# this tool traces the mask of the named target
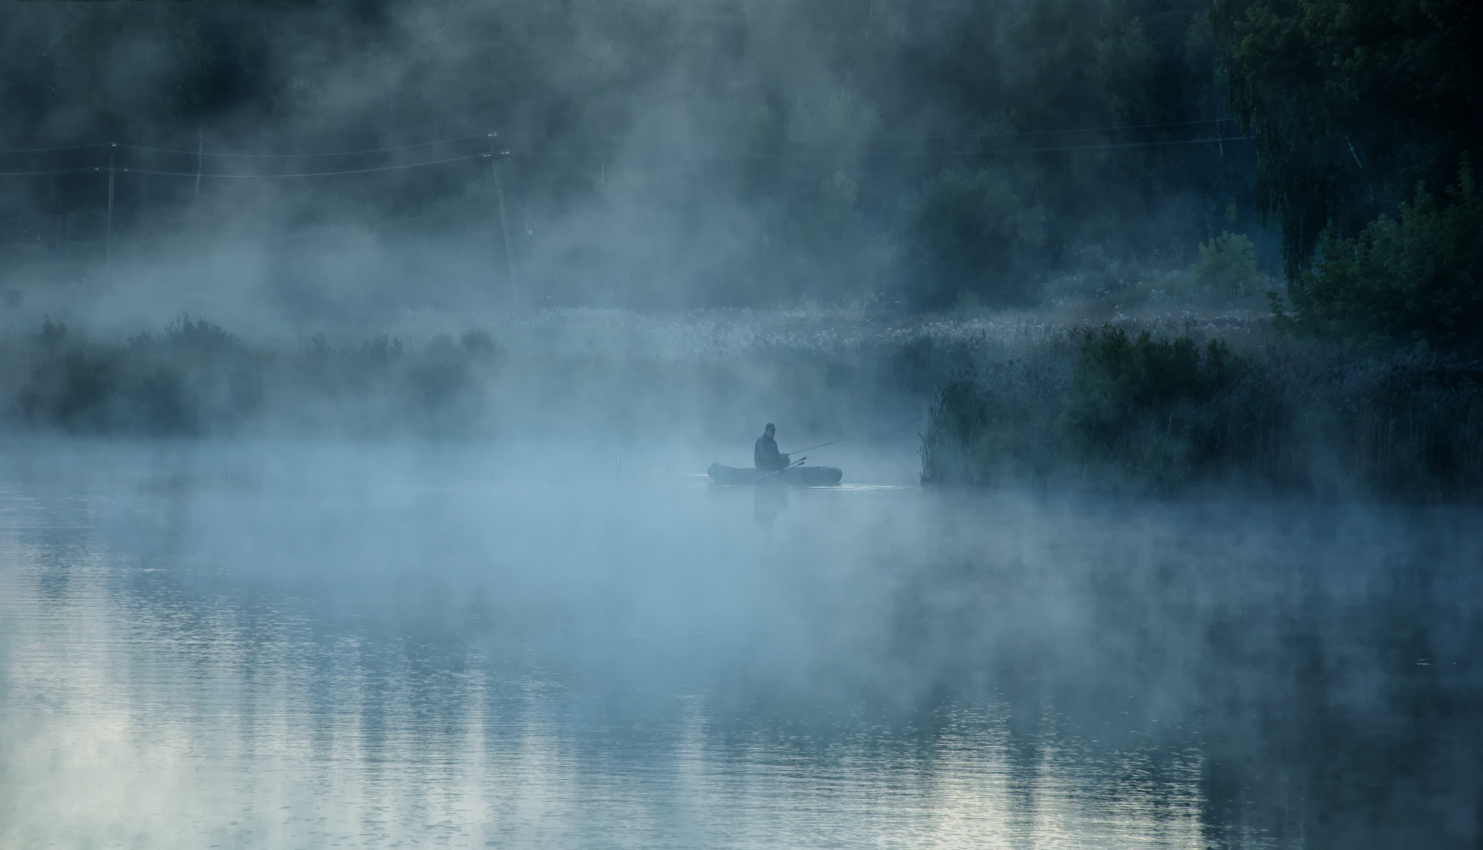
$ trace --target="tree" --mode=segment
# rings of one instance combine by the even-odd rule
[[[1456,183],[1441,197],[1419,184],[1413,203],[1401,204],[1399,222],[1383,214],[1353,238],[1345,238],[1328,229],[1321,239],[1315,264],[1289,286],[1295,315],[1288,321],[1300,329],[1367,348],[1411,341],[1448,349],[1476,350],[1483,345],[1483,205],[1470,164],[1465,162]]]
[[[1393,210],[1422,179],[1433,185],[1449,184],[1462,157],[1475,151],[1483,131],[1483,20],[1483,9],[1469,0],[1216,0],[1209,14],[1217,43],[1224,50],[1232,111],[1258,139],[1259,157],[1254,187],[1258,212],[1281,227],[1285,272],[1296,280],[1327,228],[1340,237],[1353,237],[1382,211]]]
[[[917,195],[905,207],[904,237],[906,241],[913,299],[923,306],[940,307],[949,304],[961,292],[969,292],[996,306],[1026,303],[1036,292],[1026,283],[1030,252],[1043,238],[1039,226],[1039,212],[1015,191],[1008,178],[997,169],[985,167],[974,171],[950,169],[927,181]]]

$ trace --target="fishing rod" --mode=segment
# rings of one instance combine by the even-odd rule
[[[795,454],[840,443],[845,441],[844,439],[840,439],[822,444],[808,447],[807,448],[790,452],[787,454]]]
[[[800,466],[808,459],[805,457],[792,462],[787,466],[777,470],[774,470],[756,478],[754,481],[759,481],[766,478]]]

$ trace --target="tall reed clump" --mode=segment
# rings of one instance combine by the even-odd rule
[[[1384,357],[1359,357],[1343,352],[1329,352],[1322,356],[1292,358],[1282,373],[1291,407],[1296,411],[1292,443],[1306,448],[1307,475],[1319,486],[1444,499],[1483,491],[1483,362],[1432,352],[1406,352]]]
[[[922,439],[923,482],[991,483],[1021,478],[1135,482],[1163,491],[1196,482],[1243,480],[1333,492],[1406,495],[1424,498],[1454,497],[1483,490],[1483,365],[1434,354],[1411,354],[1382,359],[1336,350],[1307,348],[1241,354],[1218,339],[1201,346],[1187,336],[1161,340],[1146,331],[1135,335],[1110,327],[1079,334],[1070,346],[1052,346],[1031,361],[1013,361],[947,382],[941,389]]]
[[[1073,375],[1060,342],[1032,352],[1028,356],[983,364],[946,382],[930,410],[928,427],[921,440],[922,478],[925,482],[986,484],[1029,477],[1041,480],[1062,465],[1064,449],[1059,436],[1059,421]]]
[[[1121,328],[1105,328],[1082,338],[1060,427],[1074,457],[1085,467],[1110,468],[1126,476],[1143,476],[1160,485],[1169,485],[1231,467],[1266,474],[1274,472],[1274,434],[1282,426],[1282,415],[1263,369],[1248,356],[1237,353],[1221,340],[1212,340],[1202,349],[1190,338],[1154,339],[1148,330],[1131,339]]]

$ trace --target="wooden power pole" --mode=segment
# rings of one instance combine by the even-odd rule
[[[111,254],[115,189],[115,154],[116,142],[110,147],[108,171],[108,193],[107,216],[105,243],[105,262],[107,281],[111,285],[113,281]]]
[[[491,132],[488,136],[494,183],[496,192],[511,300],[518,300],[519,289],[508,226],[508,221],[503,189],[500,157],[508,154],[508,151],[497,151],[495,144],[497,133]]]

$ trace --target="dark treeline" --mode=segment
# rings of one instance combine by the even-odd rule
[[[1255,193],[1258,212],[1281,229],[1284,267],[1290,290],[1293,328],[1367,347],[1415,344],[1476,352],[1483,343],[1483,200],[1478,196],[1475,173],[1483,125],[1483,10],[1468,0],[1381,2],[1217,0],[1209,17],[1226,59],[1231,104],[1260,141]]]
[[[1229,230],[1256,232],[1250,188],[1256,153],[1230,120],[1207,3],[1200,0],[1036,0],[1016,3],[817,0],[787,3],[321,1],[292,3],[9,4],[4,11],[0,146],[10,150],[113,143],[124,147],[5,154],[4,172],[119,166],[118,208],[164,217],[199,206],[196,151],[282,153],[376,149],[454,138],[446,145],[338,157],[202,158],[208,174],[347,170],[469,156],[491,150],[485,134],[497,131],[515,241],[532,289],[561,301],[592,300],[594,288],[636,304],[718,303],[890,293],[918,306],[945,306],[966,290],[988,305],[1034,304],[1045,273],[1145,256],[1188,266],[1198,244]],[[271,184],[277,206],[236,203],[213,215],[256,213],[288,226],[330,219],[377,222],[471,207],[489,216],[488,161],[475,158],[427,168]],[[3,179],[0,204],[13,219],[9,238],[56,241],[66,216],[106,205],[106,184],[97,172]],[[206,177],[199,192],[242,196],[251,181]]]
[[[0,67],[0,143],[5,173],[129,167],[115,187],[122,229],[189,210],[199,217],[255,217],[288,227],[327,220],[376,223],[414,218],[443,231],[460,215],[478,215],[486,238],[492,207],[487,152],[498,152],[510,199],[506,230],[536,300],[673,305],[890,294],[916,306],[944,307],[966,292],[986,306],[1037,303],[1046,276],[1153,262],[1179,267],[1228,229],[1266,244],[1259,221],[1278,231],[1289,299],[1278,302],[1296,329],[1362,346],[1415,343],[1466,349],[1483,336],[1479,281],[1483,214],[1473,175],[1480,133],[1480,14],[1467,0],[1312,0],[1023,0],[1019,2],[836,0],[743,3],[310,0],[299,2],[8,4],[0,14],[5,61]],[[107,201],[106,180],[94,172],[2,178],[0,201],[8,243],[56,244]],[[441,166],[327,178],[254,181],[192,175],[357,170],[447,159]],[[333,157],[194,157],[192,151],[278,154],[391,148],[442,139],[447,144]]]

